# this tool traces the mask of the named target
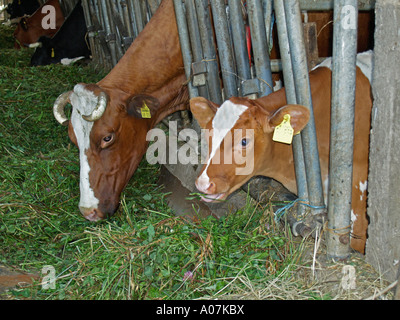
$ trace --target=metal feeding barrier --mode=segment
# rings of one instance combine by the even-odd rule
[[[293,139],[293,149],[298,190],[298,197],[306,202],[313,215],[326,212],[321,176],[317,141],[308,73],[310,66],[307,62],[307,56],[301,15],[301,11],[334,10],[334,23],[332,108],[334,113],[332,120],[332,136],[338,137],[337,128],[346,126],[346,143],[339,143],[332,139],[330,168],[331,174],[329,190],[339,190],[343,192],[330,192],[328,216],[329,224],[328,257],[336,259],[346,259],[349,253],[349,241],[343,241],[343,230],[350,228],[351,191],[355,80],[357,26],[350,32],[341,28],[345,6],[352,6],[357,14],[359,10],[372,10],[375,1],[339,0],[332,1],[266,0],[210,0],[174,0],[183,58],[187,77],[189,81],[190,97],[203,96],[219,104],[233,96],[261,97],[273,93],[272,66],[282,66],[288,103],[305,105],[311,112],[310,121],[304,130]],[[268,50],[271,46],[271,28],[275,19],[277,25],[281,57],[281,61],[270,61]],[[253,56],[249,58],[246,33],[250,28]],[[300,221],[296,221],[292,225],[305,232],[308,228]],[[298,203],[298,216],[302,216],[305,211],[305,205]],[[274,68],[275,73],[281,68]],[[221,80],[219,75],[221,69]]]
[[[113,68],[129,47],[132,42],[139,34],[155,12],[160,4],[161,0],[98,0],[82,0],[88,32],[88,40],[92,51],[92,55],[94,63],[102,66],[104,70],[109,70]]]

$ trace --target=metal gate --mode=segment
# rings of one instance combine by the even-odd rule
[[[176,14],[186,74],[189,81],[190,97],[203,96],[218,104],[233,96],[259,97],[273,93],[271,65],[282,65],[288,104],[301,104],[309,108],[311,115],[309,123],[300,135],[294,137],[293,146],[298,196],[307,203],[314,216],[326,210],[323,193],[316,135],[308,73],[308,69],[301,16],[301,10],[334,10],[334,38],[332,111],[334,115],[332,126],[330,190],[339,190],[343,192],[329,192],[329,217],[328,256],[337,259],[345,259],[349,253],[349,242],[338,240],[344,229],[350,236],[350,224],[354,106],[357,27],[351,30],[345,30],[340,27],[345,17],[346,7],[351,6],[357,13],[359,9],[368,10],[373,7],[374,1],[339,0],[333,1],[263,0],[210,0],[174,0]],[[277,24],[281,57],[282,61],[271,64],[268,50],[271,45],[271,26],[275,19]],[[343,133],[337,133],[337,127],[347,127],[347,142],[339,144],[335,138]],[[249,26],[252,43],[252,56],[249,55],[247,43],[247,26]],[[299,205],[297,214],[301,217],[307,207]],[[303,230],[302,221],[297,221],[293,226]],[[336,50],[340,47],[345,50]]]

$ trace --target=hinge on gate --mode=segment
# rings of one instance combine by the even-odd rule
[[[200,86],[204,86],[206,83],[207,66],[207,62],[202,60],[202,61],[197,62],[193,62],[191,68],[192,66],[192,72],[193,76],[192,81],[192,85],[196,87]]]
[[[240,95],[243,96],[253,99],[257,98],[257,96],[260,90],[259,85],[259,80],[256,78],[252,78],[254,79],[250,79],[242,81],[241,86],[241,90]]]

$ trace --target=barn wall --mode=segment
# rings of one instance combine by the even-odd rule
[[[377,0],[375,9],[376,15],[375,44],[375,61],[373,77],[373,89],[374,103],[372,115],[372,125],[370,151],[370,163],[368,213],[370,220],[366,253],[367,260],[376,269],[382,272],[385,278],[390,281],[394,281],[399,268],[400,252],[400,198],[399,194],[400,176],[400,77],[399,69],[400,63],[400,4],[398,0]]]

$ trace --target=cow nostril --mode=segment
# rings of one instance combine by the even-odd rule
[[[215,183],[214,182],[210,182],[208,187],[207,190],[209,192],[212,194],[215,193],[216,187]]]

